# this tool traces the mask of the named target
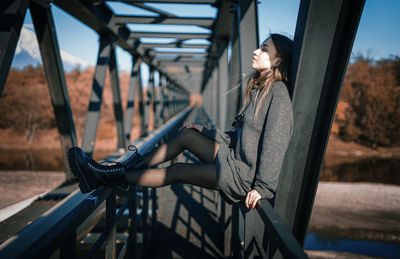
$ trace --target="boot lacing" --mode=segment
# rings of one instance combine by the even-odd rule
[[[88,164],[92,169],[98,172],[102,172],[111,173],[117,171],[118,171],[123,168],[132,160],[139,154],[138,151],[137,147],[133,145],[129,145],[128,148],[129,151],[133,151],[135,152],[131,155],[130,155],[128,159],[122,162],[116,162],[109,160],[103,160],[102,162],[98,163],[92,159],[90,158],[91,163]],[[112,165],[103,165],[103,163],[115,163]],[[100,167],[98,169],[96,166],[92,165],[92,163],[96,164]]]

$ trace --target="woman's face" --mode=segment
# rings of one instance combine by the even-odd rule
[[[271,38],[269,38],[263,42],[259,48],[253,51],[252,68],[259,72],[263,72],[262,71],[271,69],[272,65],[279,59],[276,56],[277,52],[273,42]]]

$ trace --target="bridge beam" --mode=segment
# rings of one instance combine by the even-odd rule
[[[188,90],[183,86],[182,82],[178,82],[176,78],[172,74],[165,71],[163,69],[153,62],[153,57],[149,56],[140,45],[137,45],[133,40],[129,38],[131,31],[125,26],[118,26],[113,21],[113,11],[108,7],[106,3],[102,1],[98,2],[94,5],[90,2],[82,0],[72,0],[66,1],[58,0],[54,0],[53,3],[74,17],[94,30],[100,35],[106,35],[114,39],[120,47],[130,53],[135,58],[141,58],[141,60],[154,69],[162,72],[176,85],[188,93]]]
[[[129,38],[135,38],[133,39],[145,37],[146,38],[175,38],[180,40],[197,39],[209,39],[210,35],[211,34],[205,33],[182,33],[162,32],[132,32],[129,34]]]
[[[310,218],[319,179],[319,175],[324,156],[335,111],[348,61],[364,4],[365,0],[348,1],[344,0],[337,1],[323,0],[301,0],[294,41],[293,70],[292,76],[294,88],[293,98],[294,122],[293,136],[284,160],[276,196],[275,205],[276,211],[293,232],[299,242],[303,243]]]
[[[125,141],[130,144],[131,138],[132,123],[133,121],[134,111],[135,95],[137,94],[139,88],[138,83],[138,79],[136,78],[140,77],[139,72],[139,68],[140,64],[139,60],[132,58],[132,67],[130,80],[129,85],[129,89],[127,99],[127,103],[124,120]]]
[[[146,0],[145,2],[154,3],[166,3],[185,4],[208,4],[215,5],[217,4],[219,0]],[[110,1],[115,1],[129,3],[141,3],[145,1],[142,0],[107,0]]]
[[[18,0],[14,1],[7,1],[1,3],[2,10],[0,14],[1,27],[0,30],[0,96],[1,96],[10,68],[23,24],[27,9],[29,5],[30,0]]]
[[[212,26],[214,19],[212,18],[201,18],[195,17],[197,18],[187,17],[174,17],[152,16],[141,16],[121,15],[116,15],[114,18],[114,22],[117,24],[138,23],[141,24],[155,24],[178,25],[195,25],[209,28]]]
[[[66,175],[67,181],[72,179],[72,174],[69,170],[69,166],[67,166],[67,153],[69,148],[77,145],[76,135],[69,98],[64,75],[56,33],[55,27],[50,7],[49,5],[45,8],[32,1],[30,4],[30,9],[36,33],[43,62],[44,69],[48,87],[51,99],[57,127],[58,129],[66,171]]]
[[[119,81],[119,76],[116,55],[115,47],[111,43],[111,48],[109,68],[110,73],[111,87],[113,99],[114,115],[115,115],[117,134],[118,144],[118,148],[122,149],[126,149],[127,145],[125,139],[124,121],[122,106],[120,86]]]
[[[150,114],[154,111],[153,108],[154,107],[152,103],[154,95],[154,70],[152,69],[150,69],[149,74],[149,79],[146,94],[145,109],[144,118],[146,131],[146,133],[149,128],[150,118]],[[154,118],[153,116],[153,120],[154,122]]]
[[[100,112],[102,101],[103,90],[105,85],[106,74],[110,59],[111,53],[111,45],[110,40],[104,37],[100,37],[100,43],[98,57],[94,75],[93,83],[87,115],[85,125],[84,133],[82,139],[82,150],[91,157],[93,154],[97,130],[100,117]]]
[[[178,42],[168,43],[140,43],[140,47],[141,46],[145,49],[160,47],[161,48],[192,48],[205,49],[209,47],[209,44],[186,44],[179,41]]]

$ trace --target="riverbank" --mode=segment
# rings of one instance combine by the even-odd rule
[[[331,240],[337,240],[342,238],[359,240],[385,242],[400,244],[400,186],[383,184],[367,183],[348,183],[320,182],[318,187],[308,231],[311,233],[320,235],[326,237]]]

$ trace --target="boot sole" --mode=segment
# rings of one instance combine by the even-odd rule
[[[78,178],[79,182],[79,187],[82,193],[87,193],[91,191],[92,190],[89,185],[87,180],[84,174],[77,165],[77,157],[76,153],[78,152],[78,148],[77,147],[73,147],[68,150],[68,164],[73,175]]]

